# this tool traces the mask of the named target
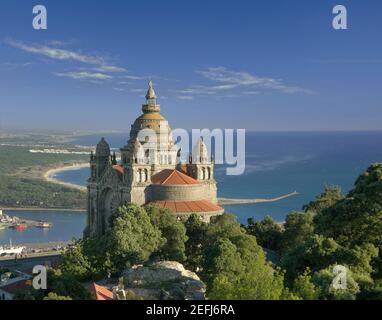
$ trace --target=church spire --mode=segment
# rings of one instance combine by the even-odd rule
[[[146,100],[148,105],[156,105],[156,97],[157,99],[153,86],[153,82],[154,81],[150,80],[148,86],[149,84],[149,87],[146,96]]]
[[[157,98],[156,94],[153,87],[153,82],[151,79],[148,84],[148,90],[146,96],[146,104],[143,105],[142,108],[143,113],[159,113],[160,111],[160,106],[158,105],[156,100]]]

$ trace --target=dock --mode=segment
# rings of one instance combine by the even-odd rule
[[[267,199],[263,198],[253,199],[247,199],[227,198],[218,198],[218,201],[219,205],[236,205],[249,204],[270,203],[275,202],[295,196],[299,195],[299,192],[295,191],[278,197]]]

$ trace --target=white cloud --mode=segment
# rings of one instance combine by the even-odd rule
[[[97,72],[95,73],[84,71],[80,71],[78,72],[72,72],[58,73],[54,73],[58,76],[62,77],[66,77],[77,80],[111,80],[113,77],[109,75],[102,73]]]
[[[20,41],[8,40],[7,43],[14,47],[30,53],[41,55],[52,59],[61,60],[68,60],[80,62],[88,64],[100,65],[104,65],[104,59],[96,56],[86,55],[73,51],[45,46],[32,45],[28,45]]]
[[[227,92],[231,95],[233,94],[235,89],[243,89],[239,94],[256,94],[260,93],[259,90],[273,90],[289,94],[296,93],[312,94],[313,91],[296,86],[286,85],[281,79],[277,79],[257,76],[250,73],[249,72],[235,71],[230,70],[224,67],[212,67],[205,70],[196,72],[206,79],[215,83],[212,85],[194,85],[186,89],[176,91],[176,92],[186,94],[208,94],[213,95],[223,91]]]
[[[4,62],[0,64],[1,67],[4,67],[9,69],[22,68],[28,67],[36,64],[33,62]]]
[[[26,52],[43,56],[51,59],[65,61],[74,61],[86,64],[94,65],[98,66],[92,70],[102,73],[120,73],[128,71],[124,68],[111,64],[107,64],[104,58],[102,57],[91,55],[86,55],[78,52],[45,45],[34,45],[26,44],[20,41],[9,40],[5,41],[10,45],[14,47],[22,50]],[[58,41],[49,42],[52,46],[54,44],[57,46],[63,45],[65,43]]]
[[[184,100],[193,100],[193,97],[191,96],[186,96],[182,95],[184,96],[176,96],[177,99]]]
[[[261,93],[258,91],[242,91],[241,94],[248,95],[257,95]]]
[[[146,89],[135,88],[130,90],[132,91],[131,92],[141,93],[146,91]]]
[[[124,68],[111,65],[103,65],[94,69],[97,71],[109,73],[117,73],[126,72],[128,71]]]
[[[212,89],[212,87],[198,85],[194,85],[186,89],[178,90],[171,90],[173,91],[180,94],[199,95],[208,94],[206,95],[211,95],[216,94],[216,91]]]
[[[148,78],[140,76],[128,75],[124,75],[120,77],[124,79],[135,80],[143,80]]]
[[[123,81],[119,81],[118,84],[121,85],[131,85],[132,83],[131,82]]]

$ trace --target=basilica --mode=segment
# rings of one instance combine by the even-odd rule
[[[224,209],[217,204],[217,187],[214,178],[214,163],[203,140],[199,139],[193,148],[192,154],[186,162],[180,161],[180,150],[173,141],[172,132],[167,120],[162,116],[152,82],[150,81],[146,97],[146,102],[142,107],[142,113],[135,121],[131,127],[129,140],[125,146],[121,148],[121,159],[119,163],[115,153],[111,154],[109,145],[103,137],[97,145],[95,154],[92,153],[90,161],[91,174],[87,186],[88,191],[87,208],[87,226],[84,234],[95,236],[104,234],[108,227],[110,215],[121,205],[132,203],[142,206],[153,204],[170,210],[180,219],[186,219],[193,213],[199,215],[201,219],[208,222],[211,216],[222,214]]]

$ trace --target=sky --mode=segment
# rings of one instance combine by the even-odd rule
[[[247,0],[132,1],[104,0],[38,0],[2,0],[0,8],[0,129],[32,129],[76,131],[129,131],[131,124],[140,113],[149,79],[153,80],[162,113],[174,128],[240,128],[259,131],[366,130],[379,130],[382,126],[382,40],[382,2],[378,0]],[[348,17],[348,30],[336,30],[332,28],[333,7],[339,4],[346,5]],[[34,30],[32,9],[37,4],[45,5],[48,13],[48,30]]]

